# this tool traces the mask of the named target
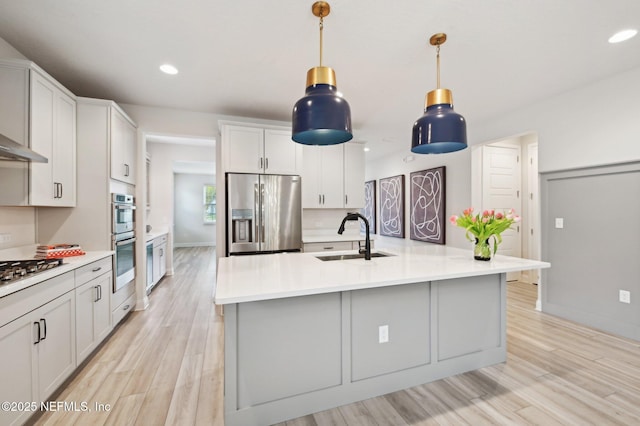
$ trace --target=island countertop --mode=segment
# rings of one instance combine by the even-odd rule
[[[315,256],[352,253],[355,251],[323,253],[287,253],[226,257],[219,260],[214,302],[220,305],[362,289],[398,285],[419,282],[485,275],[525,270],[547,268],[552,266],[546,262],[496,255],[489,261],[478,261],[473,258],[473,248],[463,249],[432,244],[413,244],[405,240],[395,242],[388,238],[379,237],[376,241],[378,251],[392,256],[372,258],[369,262],[363,259],[323,261]]]

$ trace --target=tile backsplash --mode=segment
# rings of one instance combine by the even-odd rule
[[[355,211],[359,211],[359,209],[303,209],[302,220],[302,225],[303,231],[325,231],[329,233],[336,233],[341,222],[347,213]],[[345,231],[350,234],[353,233],[359,233],[360,226],[358,221],[348,221],[345,227]]]

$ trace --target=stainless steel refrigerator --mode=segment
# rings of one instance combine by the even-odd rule
[[[226,249],[227,255],[258,253],[269,253],[287,251],[300,251],[302,247],[301,202],[301,176],[249,174],[227,173],[226,178],[227,218],[227,240]]]

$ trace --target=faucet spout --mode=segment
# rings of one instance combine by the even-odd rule
[[[364,252],[365,256],[365,260],[371,260],[371,255],[370,232],[370,226],[368,221],[366,217],[359,213],[348,213],[343,219],[340,226],[338,230],[338,234],[342,234],[345,229],[345,225],[346,221],[357,221],[360,219],[364,222],[365,226],[365,248]]]

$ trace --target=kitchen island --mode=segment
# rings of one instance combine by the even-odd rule
[[[494,364],[506,361],[506,272],[550,267],[548,263],[497,255],[491,262],[474,261],[471,247],[467,250],[379,237],[376,251],[389,255],[372,259],[320,260],[327,253],[294,253],[220,258],[214,303],[225,306],[225,425],[266,425],[428,382]]]

